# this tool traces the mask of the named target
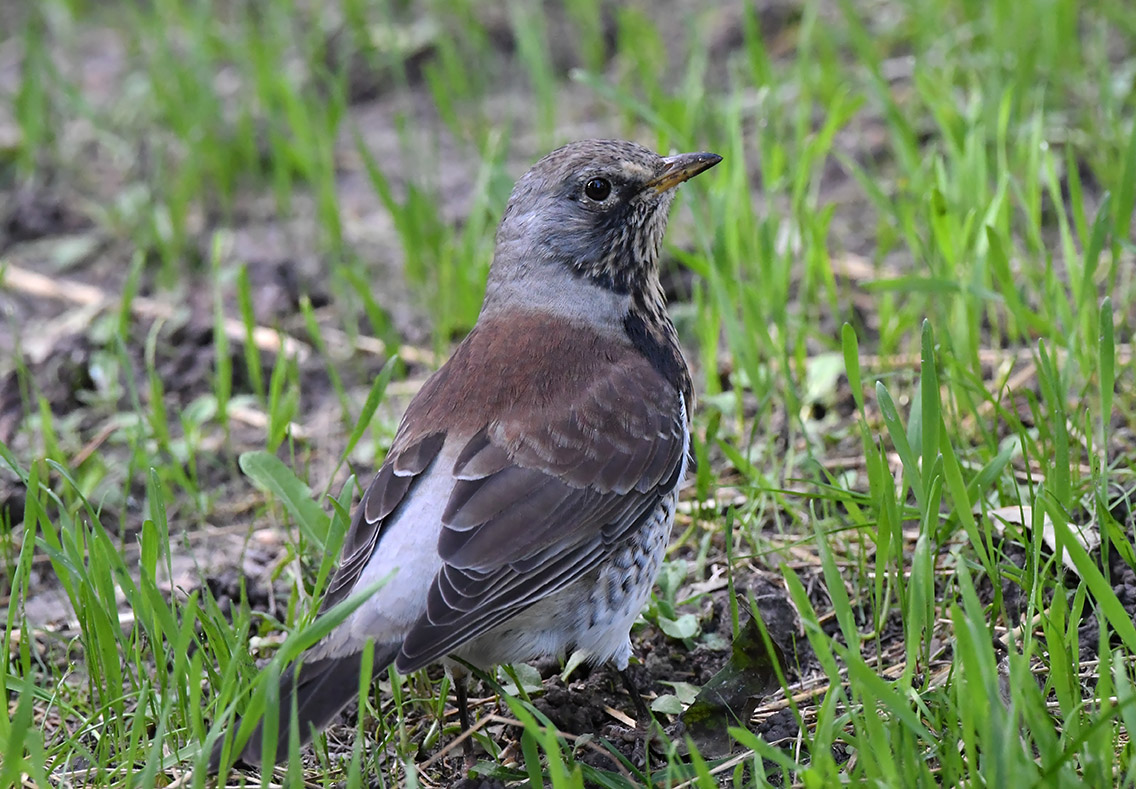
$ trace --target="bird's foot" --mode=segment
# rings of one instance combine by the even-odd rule
[[[642,696],[628,669],[621,669],[619,674],[634,704],[636,716],[636,725],[630,734],[643,740],[646,748],[658,752],[664,752],[669,748],[671,741],[663,727],[654,717]]]

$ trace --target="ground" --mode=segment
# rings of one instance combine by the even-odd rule
[[[658,786],[991,783],[1028,775],[1029,785],[1130,785],[1136,558],[1133,551],[1133,396],[1136,15],[1120,0],[1085,9],[1072,2],[664,2],[648,4],[310,3],[0,3],[0,495],[0,608],[6,616],[4,751],[0,785],[157,785],[204,780],[196,749],[286,639],[307,626],[336,554],[333,497],[347,510],[381,462],[403,407],[475,320],[496,225],[514,179],[555,144],[591,136],[629,137],[662,150],[713,150],[725,161],[684,188],[669,228],[661,275],[698,387],[694,455],[659,588],[634,631],[633,675],[664,731],[648,738],[611,667],[522,666],[509,695],[487,679],[473,685],[479,761],[467,785]],[[313,784],[452,786],[464,776],[453,697],[441,669],[375,682],[362,717],[365,748],[355,766],[356,704],[302,760]],[[742,711],[743,725],[710,703],[713,690]]]

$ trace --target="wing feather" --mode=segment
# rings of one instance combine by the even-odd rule
[[[463,447],[454,468],[455,486],[445,509],[438,551],[445,564],[430,586],[425,612],[405,638],[396,666],[404,672],[427,665],[505,621],[524,608],[587,575],[610,553],[611,546],[632,534],[674,488],[685,464],[688,425],[682,395],[645,364],[611,365],[587,387],[574,405],[556,412],[522,412],[506,416],[474,433]]]
[[[383,529],[404,507],[414,507],[415,485],[426,475],[449,474],[453,478],[436,547],[443,566],[431,581],[423,614],[404,636],[397,664],[403,672],[431,663],[537,601],[590,574],[617,543],[628,538],[673,490],[686,465],[689,380],[671,381],[648,358],[627,343],[577,326],[551,328],[547,316],[510,316],[507,327],[483,319],[444,367],[429,379],[407,409],[388,458],[369,487],[350,527],[341,563],[322,606],[326,610],[347,596],[369,563],[400,563],[383,549]],[[442,455],[454,458],[452,468],[435,467]]]
[[[350,595],[364,568],[371,559],[379,542],[383,526],[400,505],[409,498],[414,484],[431,466],[444,444],[445,434],[439,432],[423,436],[403,447],[396,441],[378,473],[374,477],[357,508],[343,546],[341,563],[329,584],[327,593],[321,606],[321,611],[326,611]]]

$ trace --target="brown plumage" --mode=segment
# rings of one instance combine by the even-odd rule
[[[302,741],[327,724],[357,692],[361,649],[373,640],[376,671],[392,663],[402,673],[454,656],[480,667],[581,650],[594,662],[613,661],[623,671],[630,656],[629,630],[650,591],[666,545],[688,452],[692,386],[658,283],[657,259],[674,187],[720,161],[713,153],[663,157],[630,142],[584,140],[550,153],[518,181],[502,221],[484,303],[477,326],[407,407],[390,452],[356,510],[338,568],[322,605],[325,611],[358,589],[393,572],[393,578],[306,655],[300,667],[282,680],[279,758],[285,751],[294,688]],[[259,727],[239,757],[246,762],[260,762],[261,738]]]

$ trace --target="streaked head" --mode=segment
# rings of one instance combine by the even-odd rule
[[[658,256],[675,187],[718,163],[722,157],[711,153],[690,153],[663,157],[636,143],[611,140],[587,140],[568,144],[543,157],[516,183],[497,234],[497,249],[490,277],[490,291],[495,282],[539,273],[548,267],[559,268],[589,280],[611,292],[623,295],[646,286],[656,274]]]

